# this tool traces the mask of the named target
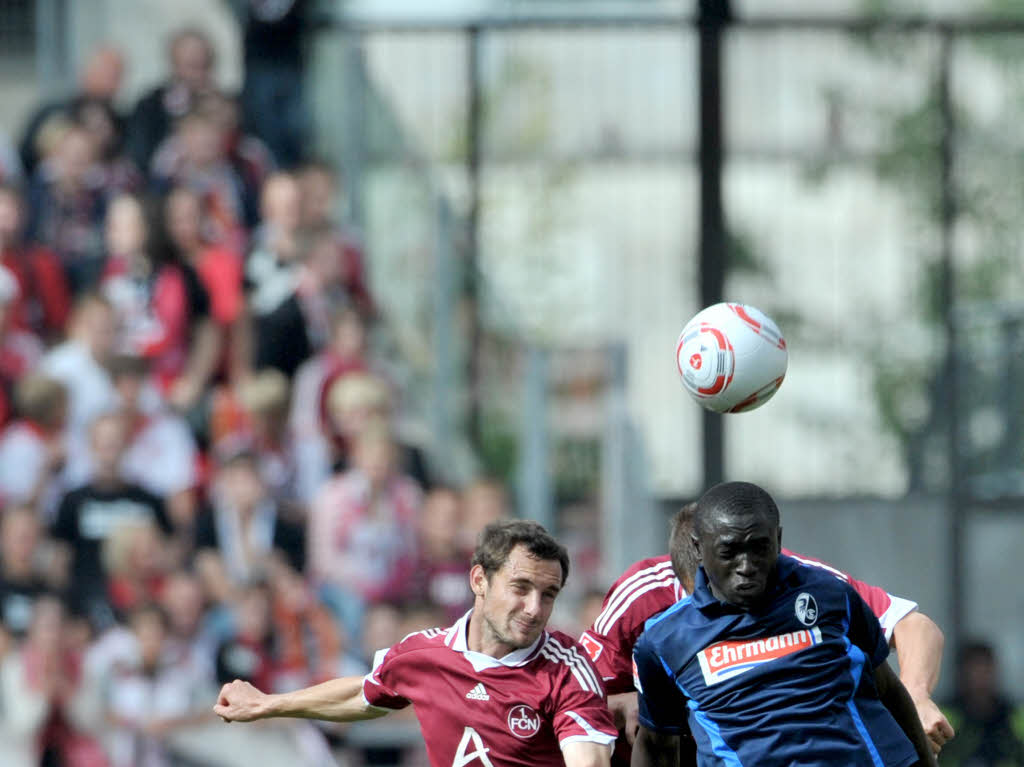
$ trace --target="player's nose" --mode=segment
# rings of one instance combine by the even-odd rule
[[[523,612],[531,618],[537,617],[540,613],[541,609],[541,598],[539,593],[535,591],[527,595],[524,601],[524,605]]]
[[[758,574],[758,568],[754,558],[745,554],[738,558],[735,568],[735,572],[739,575],[746,577],[752,577]]]

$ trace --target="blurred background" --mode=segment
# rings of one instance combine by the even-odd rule
[[[944,672],[936,698],[962,710],[969,681],[1008,702],[1023,739],[1024,595],[1017,558],[1024,543],[1024,185],[1024,5],[1010,0],[608,1],[501,0],[0,0],[0,499],[0,761],[5,765],[171,765],[424,763],[414,719],[398,717],[347,728],[288,723],[239,730],[209,721],[217,684],[240,676],[279,691],[365,670],[374,652],[419,627],[447,625],[468,607],[467,554],[485,523],[507,515],[539,519],[570,547],[574,568],[554,626],[578,635],[609,585],[632,561],[664,552],[670,514],[722,478],[756,481],[779,499],[787,545],[917,602],[946,632]],[[726,418],[703,411],[682,390],[671,354],[679,330],[698,309],[721,300],[751,303],[775,318],[790,346],[787,380],[768,406]]]

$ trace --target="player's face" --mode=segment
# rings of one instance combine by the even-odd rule
[[[556,560],[544,560],[533,557],[525,547],[520,545],[512,550],[503,566],[488,579],[477,565],[472,574],[474,589],[478,596],[477,607],[482,613],[485,641],[499,645],[506,653],[532,645],[546,626],[562,584],[561,564]]]
[[[707,529],[698,531],[695,537],[695,544],[713,593],[720,600],[745,608],[750,608],[757,604],[765,594],[776,565],[781,545],[781,530],[762,513],[721,514]]]

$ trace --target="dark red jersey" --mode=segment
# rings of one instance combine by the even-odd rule
[[[399,709],[412,704],[419,721],[431,764],[437,767],[479,764],[483,767],[562,765],[562,746],[578,740],[610,745],[618,734],[606,704],[600,677],[580,646],[566,634],[544,631],[534,644],[499,659],[468,650],[466,636],[469,613],[448,629],[431,629],[412,634],[390,649],[378,653],[373,669],[363,682],[363,694],[370,705],[387,709]]]

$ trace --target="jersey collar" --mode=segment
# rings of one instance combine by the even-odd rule
[[[515,650],[499,659],[469,649],[467,640],[468,624],[473,610],[471,609],[452,626],[448,629],[445,644],[455,651],[464,655],[477,671],[489,668],[522,666],[531,659],[541,644],[546,641],[548,634],[543,630],[537,640],[528,647]]]

